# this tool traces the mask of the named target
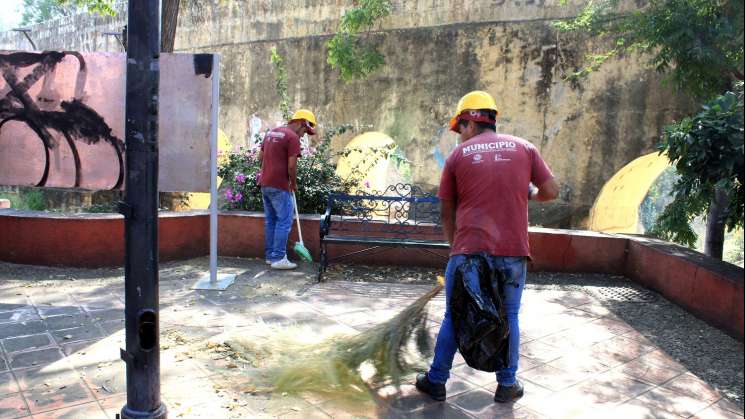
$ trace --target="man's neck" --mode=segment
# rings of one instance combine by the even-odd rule
[[[496,132],[489,129],[484,129],[476,134],[465,141],[462,143],[466,143],[471,141],[485,134],[492,134],[496,135]]]
[[[301,129],[295,124],[286,124],[285,127],[289,129],[299,137]]]

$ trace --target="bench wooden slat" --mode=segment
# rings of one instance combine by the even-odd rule
[[[392,238],[361,236],[336,236],[330,235],[323,238],[323,242],[333,243],[356,244],[367,244],[379,246],[419,247],[426,248],[449,249],[449,244],[445,241],[436,241],[401,238]]]
[[[379,192],[355,194],[333,193],[329,195],[326,210],[320,222],[320,237],[321,257],[318,278],[319,282],[330,261],[327,250],[327,245],[366,245],[365,249],[338,256],[336,260],[356,255],[382,247],[403,247],[418,248],[423,251],[446,259],[447,255],[432,250],[446,250],[450,247],[441,235],[442,229],[439,218],[439,199],[417,186],[399,183],[388,187],[383,191]]]

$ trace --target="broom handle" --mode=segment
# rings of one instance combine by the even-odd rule
[[[295,213],[297,224],[299,239],[300,244],[303,245],[302,233],[301,232],[300,223],[297,205],[296,197],[294,192],[292,192],[293,201]]]

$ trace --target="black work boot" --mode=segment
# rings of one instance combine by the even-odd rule
[[[524,388],[522,384],[517,380],[514,385],[508,386],[504,386],[500,384],[498,386],[494,396],[494,401],[500,403],[507,403],[515,401],[519,399],[523,396],[524,392]]]
[[[437,401],[444,401],[446,398],[446,393],[445,384],[441,384],[433,383],[429,381],[427,373],[419,373],[416,378],[416,388],[420,391],[429,395],[433,399]]]

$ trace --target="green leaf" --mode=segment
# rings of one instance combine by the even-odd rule
[[[743,226],[743,182],[745,167],[743,152],[743,82],[737,82],[733,92],[726,92],[703,106],[698,114],[667,126],[658,148],[667,155],[681,177],[675,185],[675,198],[658,219],[653,232],[659,237],[688,245],[695,243],[696,237],[688,224],[695,217],[705,215],[714,197],[715,189],[728,190],[730,197],[725,223],[731,228]]]
[[[742,79],[743,69],[743,2],[730,0],[651,0],[631,11],[620,9],[618,0],[590,0],[575,18],[554,22],[554,26],[561,33],[574,32],[600,37],[614,47],[606,52],[601,52],[598,56],[606,55],[614,50],[618,50],[617,55],[632,53],[648,54],[651,63],[660,72],[669,74],[670,78],[680,89],[702,99],[710,99],[723,92],[734,78]],[[568,78],[578,80],[599,69],[605,61],[588,59],[583,69],[570,74]]]
[[[284,60],[275,47],[270,50],[270,61],[273,65],[276,73],[276,78],[275,87],[280,100],[279,108],[282,115],[285,120],[290,120],[292,113],[290,107],[290,100],[287,87],[287,72],[284,64]]]
[[[355,8],[347,10],[340,20],[336,35],[327,44],[328,51],[327,61],[333,69],[338,69],[343,80],[347,82],[356,79],[363,79],[369,76],[379,69],[385,62],[384,57],[370,40],[369,35],[373,25],[389,15],[392,10],[392,4],[390,0],[360,0]],[[365,38],[360,37],[360,32],[368,32]]]

